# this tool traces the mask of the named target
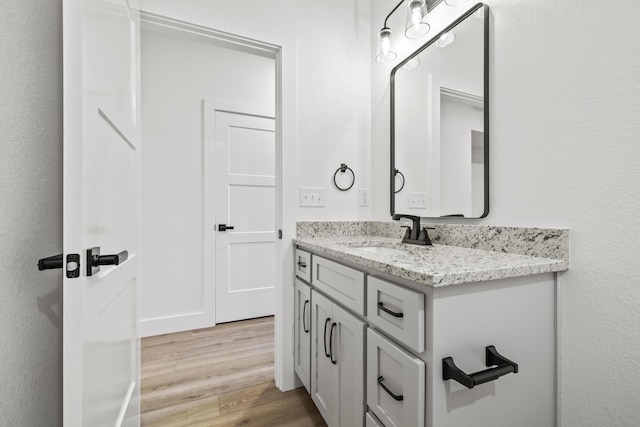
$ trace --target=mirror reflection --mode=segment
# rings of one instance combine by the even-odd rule
[[[455,217],[478,218],[488,214],[488,159],[487,44],[488,9],[480,3],[397,66],[391,73],[391,161],[391,214],[404,213],[425,217]]]

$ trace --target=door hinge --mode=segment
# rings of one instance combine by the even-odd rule
[[[282,231],[280,228],[278,231],[278,238],[281,239],[282,239],[283,236]]]

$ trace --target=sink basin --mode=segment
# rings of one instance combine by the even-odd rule
[[[382,246],[364,246],[360,247],[355,247],[351,249],[359,250],[376,254],[381,255],[389,256],[390,255],[407,255],[408,253],[407,251],[400,249],[393,248]]]

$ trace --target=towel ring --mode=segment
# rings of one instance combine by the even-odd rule
[[[396,193],[398,193],[404,188],[405,184],[405,177],[402,172],[401,172],[397,169],[395,169],[394,177],[398,175],[399,174],[402,178],[402,184],[400,188],[400,189],[393,191]]]
[[[355,174],[351,168],[350,168],[345,164],[341,164],[341,165],[335,172],[333,177],[333,181],[336,188],[342,191],[346,191],[352,188],[355,182]],[[338,185],[336,181],[336,177],[338,172],[344,173],[348,170],[350,171],[352,175],[352,179],[351,183],[347,188],[343,188]]]

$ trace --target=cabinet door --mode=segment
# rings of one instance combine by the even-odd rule
[[[296,278],[294,289],[295,294],[294,317],[294,327],[295,333],[294,342],[294,349],[295,371],[306,389],[310,393],[311,369],[311,288]]]
[[[377,417],[387,426],[407,427],[424,427],[425,413],[425,365],[423,361],[414,357],[369,328],[367,334],[367,404]]]
[[[312,342],[311,397],[329,427],[338,426],[338,395],[337,391],[338,381],[338,371],[331,362],[329,350],[329,340],[331,325],[333,321],[333,303],[320,293],[314,292],[312,302]]]
[[[339,372],[338,395],[339,427],[354,427],[363,425],[366,408],[364,388],[364,343],[365,323],[335,304],[333,310],[334,319],[329,332],[329,338],[330,352],[332,363]]]

